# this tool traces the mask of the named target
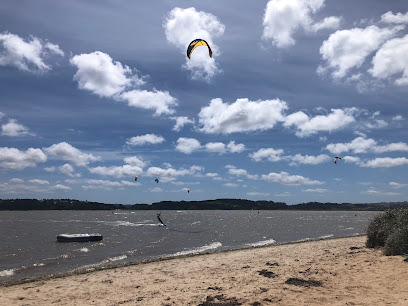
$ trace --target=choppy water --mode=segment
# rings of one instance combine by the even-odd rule
[[[368,222],[379,212],[333,212],[279,211],[163,211],[161,217],[168,227],[161,226],[156,219],[157,211],[26,211],[1,211],[0,216],[0,283],[45,275],[62,273],[78,269],[108,265],[115,263],[136,262],[149,259],[231,249],[236,249],[323,237],[340,237],[364,234]],[[100,233],[104,237],[103,241],[76,243],[57,243],[56,236],[62,233]]]

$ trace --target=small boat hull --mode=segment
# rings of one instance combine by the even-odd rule
[[[57,241],[60,242],[84,242],[95,241],[99,241],[103,239],[103,236],[100,234],[61,234],[57,236]]]

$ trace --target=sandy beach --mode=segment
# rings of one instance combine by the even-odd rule
[[[0,288],[0,305],[204,305],[265,305],[274,304],[283,305],[326,304],[340,305],[408,305],[408,262],[404,262],[401,256],[384,256],[379,249],[365,249],[365,236],[304,242],[192,256],[139,264],[50,279],[41,280]]]

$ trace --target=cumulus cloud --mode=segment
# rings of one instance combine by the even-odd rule
[[[404,14],[400,13],[394,14],[390,11],[387,12],[381,16],[381,21],[385,23],[397,24],[401,24],[405,23],[408,24],[408,12]]]
[[[92,168],[88,168],[88,170],[92,173],[105,176],[112,176],[117,178],[126,177],[134,177],[135,175],[139,175],[143,173],[143,169],[137,166],[125,165],[121,165],[123,166],[114,166],[108,167],[104,166],[100,166]]]
[[[37,179],[33,179],[26,181],[18,178],[14,178],[4,183],[0,183],[0,193],[4,194],[23,195],[30,193],[51,193],[57,190],[71,190],[71,188],[67,186],[60,184],[52,185],[49,181],[45,180]]]
[[[235,141],[230,141],[227,146],[227,149],[232,153],[240,153],[245,150],[245,145],[243,144],[235,144]]]
[[[378,145],[376,141],[370,138],[368,139],[364,137],[358,137],[348,143],[335,143],[337,144],[332,143],[327,145],[325,148],[334,154],[339,154],[350,151],[354,153],[365,153],[369,152],[380,153],[396,151],[408,151],[408,144],[401,142],[396,143],[392,143],[385,145]]]
[[[189,124],[194,124],[194,119],[192,120],[185,116],[180,116],[178,117],[174,117],[170,118],[176,121],[176,123],[172,130],[177,131],[177,132],[181,130],[184,126],[184,125]]]
[[[399,121],[404,120],[403,116],[401,115],[397,115],[393,117],[392,120],[395,121]]]
[[[0,122],[4,116],[5,118],[5,114],[2,112],[0,112]]]
[[[288,173],[283,171],[279,173],[274,173],[272,172],[266,175],[262,175],[260,179],[270,182],[279,183],[285,185],[320,185],[325,183],[323,182],[309,179],[309,178],[298,175],[291,175]]]
[[[191,78],[195,80],[203,80],[208,82],[216,75],[221,72],[214,58],[221,54],[218,47],[213,40],[222,36],[225,30],[225,26],[219,21],[217,17],[209,13],[198,11],[193,7],[185,9],[176,7],[168,13],[163,25],[168,42],[178,48],[186,59],[186,63],[182,67],[191,73]],[[184,55],[188,46],[195,38],[200,38],[205,40],[210,44],[213,54],[213,58],[209,58],[207,48],[203,47],[199,47],[194,50],[193,56],[189,59]]]
[[[78,82],[79,89],[88,90],[101,97],[110,97],[123,91],[127,87],[136,84],[140,85],[144,83],[144,81],[136,75],[134,75],[131,68],[118,62],[113,60],[108,54],[98,51],[92,53],[76,55],[70,59],[71,64],[77,68],[77,72],[74,76],[74,80]]]
[[[190,154],[195,151],[200,149],[202,147],[201,146],[200,142],[196,139],[192,138],[188,138],[182,137],[177,140],[177,144],[175,148],[178,151],[186,154]]]
[[[156,90],[152,91],[142,90],[132,90],[127,92],[122,93],[118,98],[119,99],[127,102],[129,106],[138,108],[155,110],[155,115],[167,114],[171,114],[175,112],[173,107],[177,105],[176,99],[170,95],[169,91],[160,91]]]
[[[205,148],[208,153],[209,152],[223,154],[226,152],[226,148],[224,143],[218,142],[210,142],[205,145]]]
[[[289,127],[294,126],[298,130],[295,134],[299,137],[306,137],[317,133],[321,131],[330,132],[341,129],[347,126],[355,121],[354,114],[357,109],[355,108],[347,108],[345,109],[331,109],[331,113],[327,115],[319,115],[311,118],[307,115],[301,111],[292,114],[285,117],[284,122],[284,127]]]
[[[247,195],[252,196],[262,196],[267,197],[265,196],[270,196],[270,195],[269,193],[255,192],[248,192]]]
[[[223,186],[234,188],[239,187],[239,185],[235,183],[226,183],[222,185],[225,185]]]
[[[408,165],[408,159],[404,157],[395,158],[385,157],[383,158],[376,158],[372,160],[370,160],[365,163],[361,164],[362,167],[368,167],[373,168],[384,167],[386,168],[399,166]]]
[[[201,173],[204,170],[203,167],[194,165],[187,169],[182,168],[182,169],[167,168],[165,169],[157,167],[149,167],[146,173],[147,176],[155,177],[159,177],[161,181],[166,182],[174,181],[175,180],[180,176],[193,175]]]
[[[130,165],[132,166],[136,166],[142,168],[143,168],[149,163],[140,158],[135,156],[130,156],[132,157],[128,157],[124,158],[125,163]]]
[[[30,148],[24,152],[17,149],[16,148],[0,147],[0,166],[7,169],[20,170],[29,167],[35,167],[39,163],[43,163],[47,160],[47,156],[46,156],[41,149]]]
[[[301,191],[306,192],[319,193],[323,193],[328,191],[327,189],[317,188],[313,189],[305,189]]]
[[[368,56],[375,51],[385,42],[392,37],[404,27],[396,26],[392,28],[380,28],[374,25],[372,25],[365,28],[355,28],[347,30],[341,30],[331,34],[329,38],[324,41],[320,49],[320,53],[325,64],[320,65],[318,69],[319,74],[330,70],[333,78],[338,79],[344,78],[353,68],[360,68]]]
[[[128,145],[139,146],[147,144],[158,144],[163,142],[166,140],[161,136],[156,135],[154,134],[144,134],[146,135],[136,136],[131,138],[126,141],[127,146]]]
[[[282,159],[282,155],[285,151],[282,149],[278,149],[276,150],[272,148],[263,148],[249,155],[250,158],[258,162],[264,160],[262,159],[266,159],[272,162],[280,161]]]
[[[71,177],[79,177],[82,175],[80,174],[75,172],[74,168],[69,164],[63,164],[65,165],[61,166],[58,168],[60,172]]]
[[[327,155],[325,154],[321,154],[317,156],[296,154],[296,155],[286,157],[291,161],[290,165],[305,164],[312,165],[316,165],[322,163],[327,162],[332,159]]]
[[[144,77],[137,76],[137,71],[112,59],[108,54],[98,51],[92,53],[76,55],[70,59],[71,64],[77,68],[77,72],[74,76],[74,80],[78,82],[78,88],[89,91],[101,97],[111,97],[118,101],[122,101],[127,102],[129,106],[144,109],[155,110],[155,115],[170,114],[175,111],[171,108],[177,104],[176,99],[169,94],[169,92],[156,90],[152,91],[142,90],[135,87],[145,84]]]
[[[324,18],[321,22],[314,23],[312,16],[323,8],[324,4],[324,0],[294,0],[290,1],[282,0],[272,0],[267,3],[263,20],[263,27],[264,25],[262,39],[267,40],[271,40],[273,44],[279,48],[283,48],[293,46],[295,43],[293,36],[297,30],[302,29],[307,32],[315,32],[324,29],[337,29],[340,24],[340,18],[333,16]]]
[[[395,182],[389,182],[389,186],[396,189],[404,188],[408,186],[408,184],[403,184]]]
[[[258,179],[258,175],[252,175],[247,172],[247,170],[243,169],[239,169],[234,166],[230,165],[227,165],[226,168],[230,170],[228,170],[229,174],[237,176],[244,176],[249,179],[256,180]]]
[[[375,189],[374,187],[371,187],[367,190],[360,193],[369,195],[392,196],[397,196],[401,195],[400,193],[392,192],[387,192]]]
[[[372,76],[378,79],[390,79],[396,76],[394,82],[396,85],[403,86],[408,86],[408,35],[401,38],[395,38],[388,41],[379,49],[372,60],[372,68],[368,71]]]
[[[26,41],[17,35],[6,32],[0,33],[0,66],[13,66],[20,70],[35,73],[42,73],[51,70],[51,66],[46,64],[44,61],[46,56],[53,54],[60,55],[64,55],[63,51],[55,44],[47,43],[32,35],[28,41]]]
[[[202,125],[201,131],[207,133],[215,133],[228,134],[236,132],[245,132],[259,130],[265,130],[273,128],[276,124],[284,119],[282,112],[287,109],[287,103],[278,99],[272,100],[265,100],[251,101],[245,98],[243,99],[238,99],[232,104],[223,103],[222,99],[216,98],[211,101],[209,106],[203,107],[198,115],[200,124]]]
[[[10,119],[7,123],[1,126],[2,130],[2,135],[5,136],[16,137],[26,135],[34,135],[29,132],[28,128],[23,125],[18,123],[16,119]]]
[[[47,153],[60,159],[68,161],[77,166],[87,166],[91,162],[97,161],[101,160],[101,157],[90,154],[84,153],[69,144],[65,142],[60,142],[62,143],[55,144],[49,147],[44,149]]]
[[[125,181],[114,181],[104,180],[88,179],[83,182],[87,185],[82,185],[81,187],[86,190],[95,189],[111,190],[114,188],[120,189],[124,187],[131,186],[136,186],[140,185],[140,183]]]

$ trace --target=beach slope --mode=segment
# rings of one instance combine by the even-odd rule
[[[366,236],[313,241],[209,254],[145,263],[46,280],[42,280],[6,287],[0,287],[0,305],[179,305],[256,305],[267,305],[271,304],[290,305],[315,304],[328,305],[408,305],[408,262],[404,262],[401,256],[383,256],[380,250],[364,248]]]

